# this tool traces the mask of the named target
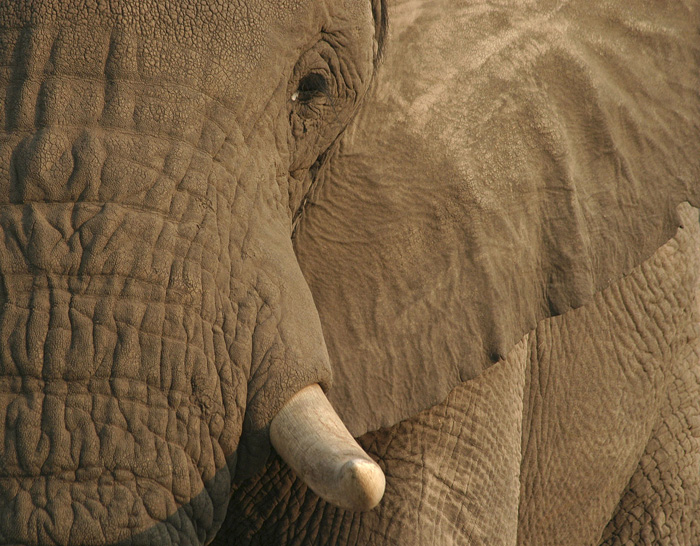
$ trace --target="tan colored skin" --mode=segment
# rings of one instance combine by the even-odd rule
[[[268,427],[273,417],[295,393],[312,383],[330,387],[331,372],[318,314],[292,249],[292,220],[310,184],[309,169],[343,129],[369,86],[378,50],[373,3],[297,0],[289,2],[200,0],[0,1],[0,234],[0,544],[82,545],[131,544],[206,544],[213,538],[224,516],[234,474],[248,474],[263,463],[269,451]],[[311,73],[324,75],[327,90],[302,83]]]
[[[677,203],[700,205],[700,113],[696,6],[685,2],[653,2],[396,0],[390,53],[375,79],[378,3],[350,0],[0,1],[1,88],[0,305],[0,544],[208,544],[220,528],[233,480],[255,471],[269,456],[269,424],[294,394],[314,383],[329,388],[333,362],[333,401],[353,434],[386,427],[362,441],[388,471],[387,501],[362,517],[342,513],[306,494],[278,466],[237,491],[221,540],[272,543],[433,543],[598,540],[621,497],[620,509],[603,535],[608,542],[649,534],[654,525],[671,540],[685,531],[662,522],[676,482],[636,479],[635,464],[664,470],[696,463],[697,445],[685,439],[691,425],[671,426],[678,415],[693,415],[695,395],[677,395],[693,374],[666,375],[692,347],[690,260],[663,258],[649,270],[644,264],[677,231]],[[599,405],[588,389],[626,396],[629,404]],[[631,404],[635,414],[623,447],[614,442]],[[604,499],[579,517],[592,493],[603,488]],[[640,502],[651,523],[633,528]],[[647,438],[678,443],[667,455]],[[314,88],[312,73],[324,73],[331,86]],[[620,322],[612,339],[601,312]],[[582,457],[573,473],[562,463],[573,455]],[[600,426],[590,434],[577,425]],[[554,406],[538,414],[538,402]]]
[[[676,206],[685,200],[700,208],[700,74],[698,70],[700,9],[695,2],[635,0],[631,3],[547,0],[494,2],[397,0],[389,6],[390,32],[385,56],[371,94],[320,175],[296,230],[295,248],[320,314],[336,380],[330,399],[354,436],[406,419],[443,400],[458,383],[475,377],[506,354],[543,319],[577,308],[643,261],[673,236],[678,225]]]
[[[637,0],[631,2],[395,0],[386,57],[372,92],[320,176],[297,228],[295,247],[321,316],[337,385],[329,396],[350,429],[361,441],[387,474],[387,493],[376,511],[355,516],[321,502],[276,461],[233,495],[229,518],[215,544],[389,544],[424,545],[699,544],[700,515],[697,276],[699,247],[697,214],[676,209],[684,200],[700,207],[700,49],[698,3]]]
[[[263,473],[237,489],[229,507],[229,515],[214,545],[321,544],[534,546],[583,545],[691,545],[700,543],[700,319],[700,228],[697,211],[685,206],[682,215],[684,228],[669,242],[626,277],[596,296],[592,302],[563,316],[543,321],[500,362],[479,376],[456,387],[445,402],[396,425],[361,437],[360,444],[377,460],[387,476],[387,493],[377,510],[359,515],[341,511],[316,498],[279,459],[271,461]]]

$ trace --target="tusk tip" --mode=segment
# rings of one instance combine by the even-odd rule
[[[385,476],[378,464],[367,455],[347,430],[319,386],[315,384],[300,390],[288,401],[273,419],[270,425],[270,441],[281,457],[307,485],[312,490],[321,498],[341,508],[352,511],[369,511],[381,501],[385,488]]]
[[[341,467],[339,474],[342,489],[346,495],[343,504],[345,509],[356,511],[367,511],[373,509],[381,501],[385,488],[385,477],[380,467],[373,461],[362,458],[353,458]]]

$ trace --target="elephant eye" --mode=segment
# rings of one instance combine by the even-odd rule
[[[330,87],[328,81],[325,76],[319,73],[312,72],[302,78],[299,82],[297,89],[293,94],[291,98],[293,102],[307,103],[322,96],[328,97],[330,91]]]

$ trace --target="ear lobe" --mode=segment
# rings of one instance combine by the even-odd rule
[[[353,435],[392,424],[442,400],[458,382],[470,379],[504,355],[541,320],[585,304],[594,293],[614,283],[672,237],[679,223],[675,207],[684,200],[700,207],[700,79],[691,52],[698,53],[695,15],[663,6],[641,9],[636,2],[590,9],[589,3],[574,1],[544,14],[539,6],[522,7],[515,19],[505,5],[469,10],[450,0],[394,3],[389,51],[378,73],[374,91],[323,170],[297,229],[295,248],[319,310],[334,371],[335,387],[328,395]],[[630,21],[635,28],[655,28],[653,36],[616,32],[610,22]],[[673,24],[661,29],[654,21],[662,15]]]

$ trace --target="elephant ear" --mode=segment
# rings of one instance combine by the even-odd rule
[[[626,2],[413,0],[390,3],[390,32],[385,60],[360,113],[324,162],[295,229],[295,249],[319,310],[334,369],[333,403],[354,435],[392,424],[442,400],[457,383],[473,378],[504,356],[539,321],[585,304],[595,294],[626,274],[672,237],[679,224],[676,206],[685,201],[700,207],[700,44],[697,13],[685,3],[632,0]]]

